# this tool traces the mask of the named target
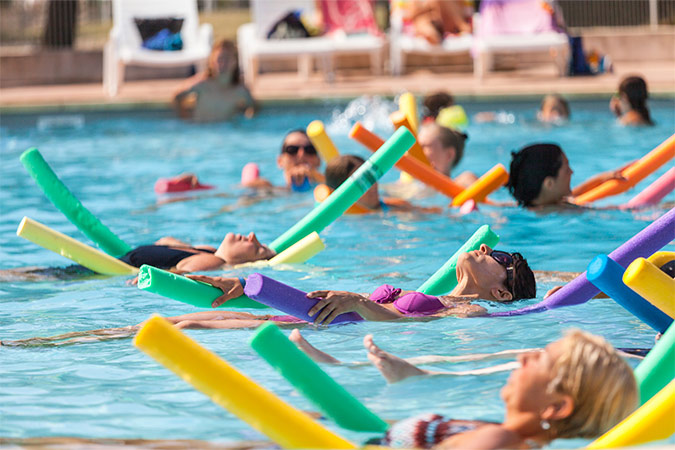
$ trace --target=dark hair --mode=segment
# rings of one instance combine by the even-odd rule
[[[675,259],[664,264],[660,267],[661,272],[662,271],[672,278],[675,278]]]
[[[452,168],[456,167],[462,159],[464,153],[465,143],[468,138],[468,135],[444,126],[439,125],[439,137],[441,144],[444,148],[454,147],[456,152],[455,160],[453,163]]]
[[[645,122],[652,124],[650,113],[646,105],[646,101],[648,97],[648,92],[646,83],[643,78],[636,76],[631,76],[623,79],[619,86],[619,93],[625,94],[631,106],[631,108],[638,112]]]
[[[444,92],[438,92],[425,97],[423,101],[423,116],[426,117],[436,118],[440,110],[446,107],[452,106],[454,103],[454,99],[450,93]]]
[[[299,133],[303,135],[308,139],[309,139],[305,130],[303,129],[297,128],[299,129],[294,129],[288,132],[287,132],[282,141],[281,153],[285,152],[284,151],[286,138],[287,139],[291,134],[298,133]]]
[[[217,51],[226,51],[230,53],[232,58],[234,62],[234,66],[231,79],[230,84],[234,85],[238,85],[240,82],[240,69],[238,63],[237,48],[235,44],[230,40],[224,39],[214,44],[211,51],[211,55]],[[206,74],[208,78],[212,78],[216,75],[212,71],[210,65],[206,70]]]
[[[357,169],[366,161],[357,155],[341,155],[341,156],[334,158],[329,162],[327,163],[325,171],[326,185],[332,189],[336,189]]]
[[[532,202],[537,198],[540,193],[542,185],[546,177],[556,177],[563,163],[563,151],[558,145],[549,143],[539,143],[524,147],[519,152],[512,152],[512,160],[510,164],[509,177],[507,185],[508,189],[519,205],[524,206],[532,206]]]
[[[536,297],[536,282],[534,274],[528,264],[526,259],[519,253],[511,253],[513,260],[513,287],[511,292],[514,300],[528,299]]]
[[[570,110],[568,102],[559,94],[549,94],[544,97],[541,102],[540,109],[543,109],[545,102],[550,99],[554,102],[553,109],[558,112],[559,115],[564,118],[569,119],[570,115]]]

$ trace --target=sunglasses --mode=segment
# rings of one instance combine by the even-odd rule
[[[315,148],[312,144],[309,144],[304,146],[290,145],[285,145],[282,150],[282,153],[286,153],[292,156],[297,154],[301,148],[304,150],[305,154],[312,155],[317,155],[317,152]]]
[[[506,252],[498,250],[492,250],[490,256],[501,265],[505,268],[507,276],[506,283],[507,287],[513,296],[513,257],[511,253]]]

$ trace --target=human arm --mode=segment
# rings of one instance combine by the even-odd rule
[[[241,282],[242,279],[238,278],[224,277],[216,277],[201,275],[187,275],[187,277],[196,281],[204,282],[222,290],[224,294],[213,300],[211,307],[216,308],[231,299],[237,298],[244,295],[244,287]]]
[[[366,320],[375,321],[386,321],[400,319],[403,315],[386,307],[376,303],[359,294],[345,291],[321,290],[310,292],[306,297],[311,298],[318,299],[317,303],[307,312],[310,317],[315,316],[314,324],[330,324],[338,315],[349,312],[355,312]]]
[[[289,168],[284,172],[287,184],[294,184],[298,185],[302,184],[304,179],[307,178],[314,183],[325,183],[325,176],[315,169],[306,164],[301,164]]]
[[[218,269],[226,263],[223,259],[213,254],[200,252],[181,260],[176,266],[176,273],[185,273],[214,270]]]
[[[634,161],[631,162],[620,168],[621,169],[607,171],[594,176],[584,182],[572,190],[572,196],[575,197],[585,193],[607,181],[614,179],[622,181],[626,180],[622,173],[624,170],[632,165]]]
[[[457,434],[446,439],[433,448],[445,449],[448,448],[469,448],[479,450],[486,450],[508,448],[522,448],[524,443],[522,438],[514,432],[507,429],[502,425],[498,424],[487,424],[472,430]]]

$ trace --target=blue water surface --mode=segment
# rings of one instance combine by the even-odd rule
[[[168,235],[197,244],[217,245],[227,232],[247,233],[254,230],[262,242],[270,242],[313,208],[312,193],[289,193],[258,202],[252,193],[237,186],[242,167],[251,160],[259,164],[262,174],[279,186],[284,181],[275,163],[284,133],[321,118],[342,153],[371,154],[346,136],[354,120],[360,120],[384,137],[393,131],[386,121],[395,104],[387,100],[362,98],[349,103],[269,106],[252,118],[217,124],[192,124],[175,119],[170,112],[158,111],[2,115],[0,129],[0,270],[31,266],[66,266],[69,261],[14,235],[21,217],[28,216],[81,241],[90,243],[45,197],[18,161],[21,152],[35,145],[72,192],[114,232],[131,245],[142,245]],[[409,290],[420,286],[481,224],[488,223],[501,237],[500,249],[521,252],[535,270],[581,272],[595,255],[610,252],[669,209],[667,204],[633,212],[601,208],[624,203],[672,166],[671,161],[630,192],[599,201],[592,210],[543,214],[512,207],[483,207],[466,217],[447,207],[442,214],[378,214],[343,217],[322,232],[327,249],[307,263],[278,270],[262,269],[264,273],[305,291],[328,288],[367,292],[386,282]],[[58,347],[0,348],[0,437],[72,436],[94,438],[194,439],[228,442],[262,439],[262,435],[216,405],[123,339]],[[370,332],[385,349],[405,358],[424,354],[457,355],[544,346],[573,326],[604,336],[617,347],[652,347],[655,332],[609,299],[600,299],[578,306],[513,318],[444,319],[431,322],[365,323],[303,330],[309,341],[343,361],[366,360],[361,339]],[[510,152],[532,142],[558,142],[570,158],[573,186],[600,172],[617,168],[647,153],[674,132],[675,104],[671,98],[651,101],[655,127],[625,128],[617,125],[604,100],[573,100],[571,122],[563,126],[542,125],[535,121],[536,101],[519,100],[497,103],[464,103],[469,116],[481,111],[505,111],[513,115],[513,123],[471,124],[465,157],[456,173],[468,169],[480,175],[499,162],[508,167]],[[128,277],[91,277],[86,279],[36,282],[0,281],[0,339],[6,340],[136,324],[156,313],[169,316],[196,311],[193,307],[144,292],[126,284]],[[469,419],[501,420],[505,411],[498,392],[509,374],[409,380],[388,386],[374,367],[325,366],[325,370],[376,413],[391,420],[431,411]],[[253,352],[248,343],[252,330],[200,331],[186,333],[294,406],[309,410],[316,409]],[[152,191],[155,180],[187,171],[196,173],[204,183],[216,185],[218,190],[174,197],[185,201],[167,202]],[[461,370],[489,366],[490,362],[435,365],[436,369]],[[341,430],[328,421],[325,425],[360,443],[372,435]],[[518,307],[539,302],[555,282],[538,284],[538,299],[518,303]],[[417,203],[445,207],[449,199],[435,194]],[[496,201],[511,200],[504,188],[491,196]],[[577,446],[584,442],[558,441],[553,447]],[[394,170],[383,178],[385,183],[395,182],[399,174]],[[515,307],[481,303],[492,311]],[[253,270],[240,268],[227,273],[244,276]]]

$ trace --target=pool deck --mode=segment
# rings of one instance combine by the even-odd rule
[[[305,81],[295,73],[277,73],[260,75],[252,89],[253,96],[262,103],[280,101],[305,101],[311,99],[340,98],[352,98],[364,95],[376,95],[391,96],[407,91],[421,95],[440,90],[448,90],[457,97],[473,99],[518,96],[539,96],[549,93],[559,93],[569,97],[582,96],[605,96],[614,93],[621,78],[629,74],[640,74],[647,80],[650,92],[654,95],[665,95],[672,96],[675,92],[675,65],[673,61],[625,62],[617,63],[614,73],[585,77],[558,77],[552,64],[539,65],[520,70],[492,72],[481,83],[468,72],[433,72],[429,70],[417,70],[400,77],[385,76],[376,77],[363,72],[338,72],[333,82],[328,83],[320,73],[314,73]],[[0,111],[6,112],[48,108],[56,110],[83,109],[125,109],[131,107],[166,108],[169,104],[173,93],[181,80],[171,79],[135,81],[125,83],[117,97],[111,99],[105,95],[100,84],[82,84],[31,86],[0,89]]]

